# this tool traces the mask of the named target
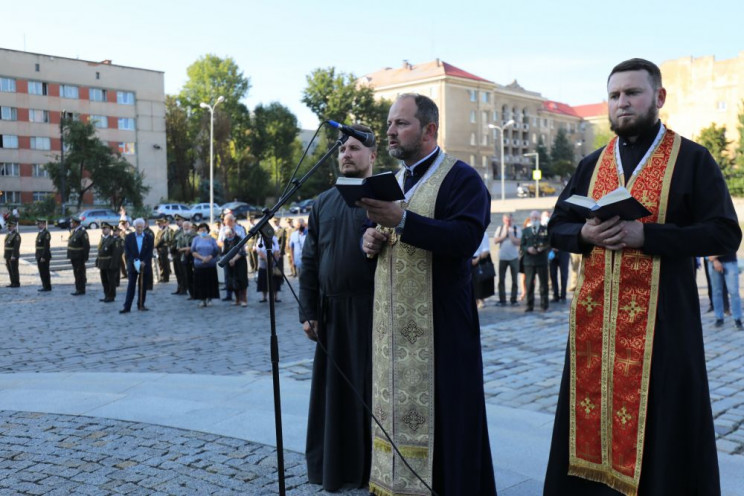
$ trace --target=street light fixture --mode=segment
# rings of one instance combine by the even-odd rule
[[[488,127],[492,129],[496,129],[499,130],[501,143],[500,152],[501,180],[501,200],[504,201],[505,199],[505,178],[504,149],[504,130],[509,127],[513,126],[516,122],[512,119],[511,119],[502,126],[498,126],[494,124],[489,124]],[[490,194],[490,187],[489,192]]]
[[[214,110],[218,104],[224,101],[224,97],[220,95],[212,106],[204,102],[200,103],[200,107],[203,108],[208,109],[210,113],[210,177],[209,182],[210,200],[210,230],[213,223],[213,207],[214,203],[213,192],[213,155],[214,129]]]
[[[529,157],[535,157],[536,161],[535,174],[534,172],[535,182],[535,194],[536,198],[539,198],[539,179],[540,175],[539,170],[540,172],[539,163],[539,154],[535,152],[527,153],[522,156]]]

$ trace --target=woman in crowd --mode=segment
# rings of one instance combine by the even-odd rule
[[[219,290],[216,265],[219,251],[216,241],[209,234],[210,229],[208,223],[200,223],[197,229],[198,236],[193,239],[191,246],[191,252],[194,258],[194,299],[202,300],[199,304],[200,307],[205,307],[211,304],[211,299],[215,298],[219,299]]]
[[[233,291],[236,296],[235,305],[246,307],[247,305],[246,291],[248,286],[248,280],[246,254],[245,248],[243,246],[229,261],[227,265],[227,276],[225,281],[227,289]],[[224,241],[222,251],[223,255],[227,254],[231,249],[239,243],[242,238],[234,232],[232,228],[226,227],[224,234]]]
[[[491,259],[490,244],[490,236],[485,232],[481,244],[474,254],[471,260],[471,264],[473,287],[473,293],[477,304],[477,308],[480,309],[484,307],[486,298],[494,295],[495,291],[494,279],[495,275],[494,266]]]
[[[257,291],[263,293],[263,299],[259,302],[266,302],[268,290],[267,269],[267,251],[264,245],[264,240],[260,236],[254,248],[258,256],[258,263],[259,267],[257,285]],[[276,297],[277,291],[279,291],[282,279],[281,275],[277,273],[277,269],[275,269],[281,260],[281,253],[277,237],[275,235],[272,239],[272,246],[271,251],[275,260],[272,263],[273,281],[272,279],[274,301],[279,302],[280,300]]]

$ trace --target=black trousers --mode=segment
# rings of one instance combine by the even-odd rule
[[[135,292],[137,295],[137,308],[145,307],[148,276],[151,280],[152,276],[148,267],[142,263],[141,268],[144,272],[138,273],[133,270],[128,272],[128,284],[126,296],[123,309],[130,310],[135,297]]]
[[[170,262],[168,258],[169,249],[167,248],[158,248],[157,252],[159,257],[157,258],[159,269],[159,282],[169,282],[170,272],[171,274],[170,266]]]
[[[519,274],[519,259],[514,259],[512,260],[500,260],[499,265],[498,284],[499,300],[502,304],[506,302],[506,293],[505,276],[508,268],[510,272],[511,280],[511,287],[510,302],[514,304],[517,300],[518,286],[517,282]]]
[[[548,294],[548,269],[547,265],[531,266],[533,265],[525,265],[524,268],[526,278],[527,308],[533,309],[535,297],[534,293],[535,287],[535,276],[538,276],[540,288],[540,301],[542,310],[547,310],[549,305]]]
[[[563,251],[558,251],[549,263],[550,267],[550,278],[552,286],[554,299],[566,299],[566,288],[568,280],[570,261],[570,253]],[[560,281],[559,278],[559,270],[560,272]]]
[[[119,271],[118,267],[111,269],[101,269],[100,272],[101,283],[102,283],[104,294],[105,299],[114,300],[116,296],[116,289],[118,282],[118,277]]]
[[[19,271],[19,262],[18,258],[14,259],[16,260],[6,259],[6,267],[8,271],[10,280],[10,286],[20,286]]]
[[[76,292],[85,293],[86,284],[87,282],[85,262],[82,258],[77,258],[75,259],[70,259],[73,269],[73,273],[74,275]]]
[[[175,254],[173,260],[173,267],[177,282],[177,293],[186,293],[185,278],[184,269],[184,265],[181,259],[181,254]]]
[[[49,260],[43,261],[37,261],[37,265],[40,277],[42,284],[42,288],[47,290],[51,290],[50,269],[50,264]]]

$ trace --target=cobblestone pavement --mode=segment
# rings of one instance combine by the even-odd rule
[[[173,296],[174,284],[158,284],[148,298],[149,311],[118,315],[123,299],[123,286],[113,304],[99,303],[100,285],[95,271],[89,270],[87,296],[72,297],[71,273],[54,276],[52,293],[37,293],[38,279],[34,266],[21,266],[21,289],[6,289],[7,274],[0,270],[0,320],[4,321],[4,345],[0,351],[0,372],[101,372],[238,375],[250,372],[270,374],[268,306],[258,302],[254,281],[249,288],[250,301],[247,310],[221,301],[204,310],[180,296]],[[0,411],[0,494],[276,494],[275,450],[259,444],[231,438],[133,422],[37,413]],[[490,404],[546,413],[553,413],[563,365],[567,328],[567,304],[555,304],[547,313],[524,314],[523,307],[496,307],[491,298],[481,313],[486,395]],[[712,313],[703,314],[710,384],[719,451],[744,456],[744,371],[741,366],[744,332],[735,330],[729,318],[723,328],[714,328]],[[286,287],[277,306],[277,329],[283,372],[298,380],[309,380],[314,346],[305,337],[298,324],[297,307]],[[288,494],[325,494],[305,481],[304,456],[290,451],[285,454]],[[367,491],[355,490],[344,494],[361,495]]]

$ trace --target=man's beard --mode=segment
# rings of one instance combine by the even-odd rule
[[[639,115],[637,121],[618,127],[617,123],[618,122],[611,117],[609,118],[611,131],[615,132],[619,136],[625,138],[639,136],[645,133],[654,127],[658,119],[658,113],[655,107],[651,106],[645,114]]]
[[[355,168],[355,164],[351,164],[350,163],[351,167],[347,169],[343,167],[342,163],[341,173],[344,177],[351,178],[362,178],[366,177],[368,172],[368,168],[366,169],[359,169]]]

